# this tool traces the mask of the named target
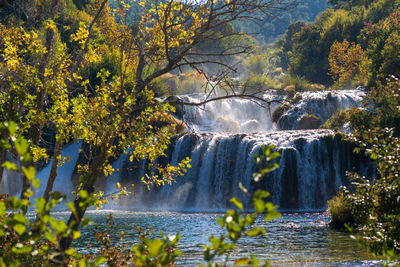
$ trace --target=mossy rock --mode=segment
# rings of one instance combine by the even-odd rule
[[[280,106],[279,106],[273,111],[272,116],[272,121],[274,122],[278,122],[278,121],[286,111],[290,109],[290,105],[288,104],[284,104]]]
[[[299,102],[303,99],[303,97],[300,93],[296,93],[292,99],[290,101],[291,104],[295,104]]]
[[[296,89],[295,85],[289,85],[285,87],[284,90],[289,99],[293,98],[294,97],[296,93]]]
[[[300,118],[299,129],[305,130],[303,129],[318,129],[322,124],[322,123],[318,116],[317,116],[313,114],[305,114]]]

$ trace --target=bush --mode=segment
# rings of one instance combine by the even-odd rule
[[[156,97],[158,97],[165,96],[169,94],[170,88],[166,82],[161,78],[160,78],[153,80],[149,85],[149,89],[153,91]]]
[[[399,204],[400,194],[400,168],[398,168],[400,156],[400,139],[393,136],[393,130],[386,129],[382,130],[367,130],[350,137],[350,140],[356,143],[359,147],[356,151],[364,151],[377,165],[378,176],[373,179],[368,179],[355,173],[348,175],[351,182],[351,186],[349,190],[344,186],[342,194],[328,202],[329,208],[329,212],[332,217],[332,224],[336,227],[343,227],[345,223],[352,224],[353,229],[358,232],[359,240],[371,249],[373,253],[386,255],[390,259],[400,259],[400,208]]]
[[[199,93],[204,92],[204,87],[206,83],[206,81],[203,75],[197,72],[198,71],[190,70],[192,71],[188,71],[185,73],[180,75],[179,78],[178,94],[186,94]]]
[[[258,74],[252,74],[244,80],[243,86],[243,90],[247,92],[265,91],[266,90],[275,88],[275,84],[274,83],[271,79],[270,77]]]
[[[283,79],[283,83],[282,87],[285,88],[288,86],[294,86],[295,90],[298,92],[309,91],[313,89],[309,81],[308,81],[303,77],[299,76],[285,75]]]
[[[354,217],[352,212],[351,203],[343,192],[341,192],[336,196],[332,199],[328,201],[328,209],[327,211],[331,218],[331,220],[330,225],[335,228],[340,229],[345,227],[345,225],[354,225]]]
[[[173,74],[167,73],[168,74],[164,74],[161,78],[164,83],[169,87],[169,91],[168,89],[170,95],[176,95],[178,91],[179,84],[179,80],[178,76]]]
[[[329,119],[326,121],[322,128],[329,129],[338,129],[344,125],[346,123],[350,121],[350,112],[346,110],[339,110],[339,111]]]
[[[262,55],[250,55],[245,61],[244,63],[245,69],[248,74],[257,74],[261,75],[267,72],[268,66],[268,60]]]

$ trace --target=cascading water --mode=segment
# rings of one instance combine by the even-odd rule
[[[353,147],[349,144],[341,141],[341,137],[328,130],[298,130],[299,121],[304,114],[311,113],[324,122],[339,110],[357,106],[364,94],[361,90],[314,92],[303,93],[301,99],[283,114],[277,124],[271,122],[271,114],[277,105],[272,106],[271,110],[255,102],[243,99],[229,99],[208,103],[200,108],[196,107],[186,107],[183,119],[193,131],[177,139],[171,147],[166,161],[174,165],[187,156],[191,158],[192,167],[184,177],[179,177],[174,184],[152,189],[147,192],[141,185],[139,171],[144,172],[141,166],[134,166],[127,160],[121,165],[124,170],[116,179],[123,184],[135,184],[139,193],[134,197],[124,199],[113,208],[128,208],[144,210],[217,211],[223,210],[231,206],[229,201],[234,195],[246,200],[238,186],[240,181],[247,189],[254,190],[257,185],[271,192],[271,200],[283,210],[320,210],[326,208],[326,201],[333,196],[341,185],[346,184],[346,171],[354,169],[365,171],[368,167],[364,160],[352,153]],[[260,152],[261,146],[274,144],[281,153],[279,161],[280,168],[272,173],[258,185],[252,182],[252,175],[257,169],[253,161],[254,155]],[[181,97],[186,102],[200,102],[203,96],[194,95]],[[279,97],[271,93],[263,97],[269,99]]]
[[[192,166],[185,176],[177,178],[176,183],[158,188],[153,188],[149,191],[142,185],[141,180],[145,173],[146,163],[131,163],[127,155],[123,155],[113,163],[114,169],[121,170],[108,177],[100,179],[98,186],[107,193],[114,192],[117,181],[123,185],[135,184],[135,195],[122,198],[118,203],[110,204],[109,208],[118,209],[200,211],[216,211],[223,210],[231,206],[229,199],[234,196],[246,199],[238,186],[240,182],[251,191],[257,186],[271,191],[271,200],[283,210],[320,210],[325,208],[327,200],[335,194],[339,186],[346,183],[345,172],[353,169],[367,171],[368,166],[364,160],[352,153],[353,147],[329,130],[298,130],[303,114],[314,114],[323,123],[338,110],[357,106],[364,94],[360,89],[350,91],[306,92],[282,114],[276,124],[271,121],[271,114],[279,104],[274,104],[269,108],[263,107],[261,103],[238,98],[234,98],[207,103],[201,107],[185,107],[184,119],[191,132],[176,139],[168,150],[167,157],[159,160],[175,165],[186,157],[190,157]],[[278,163],[281,167],[269,175],[259,185],[252,182],[252,174],[258,169],[253,160],[254,155],[260,152],[261,146],[274,144],[281,154]],[[78,156],[79,145],[72,145],[64,149],[63,153],[73,159],[68,164],[59,168],[55,185],[55,189],[70,195],[72,188],[71,178]],[[12,174],[8,173],[0,186],[0,191],[18,195],[19,179],[11,179]],[[182,96],[184,102],[199,102],[204,97],[200,95]],[[47,181],[49,165],[38,174],[43,187]],[[265,99],[284,99],[284,97],[272,93],[264,95]]]

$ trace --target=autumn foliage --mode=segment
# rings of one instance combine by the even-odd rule
[[[364,54],[363,50],[359,44],[351,43],[351,44],[345,39],[342,43],[335,41],[331,48],[328,60],[329,60],[329,74],[335,82],[335,84],[344,84],[348,82],[352,79],[360,81],[366,76],[366,67],[365,69],[366,61],[364,58]]]

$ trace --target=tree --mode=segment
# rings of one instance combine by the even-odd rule
[[[363,61],[365,62],[364,54],[363,50],[359,44],[355,45],[354,41],[351,45],[346,39],[342,43],[336,42],[332,45],[328,60],[329,60],[329,74],[336,83],[344,84],[354,78],[360,81],[362,77],[367,77],[366,68],[362,68]],[[358,75],[358,77],[355,76]]]

